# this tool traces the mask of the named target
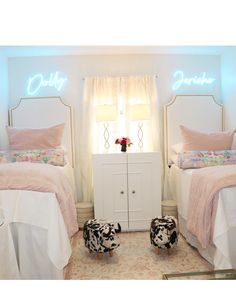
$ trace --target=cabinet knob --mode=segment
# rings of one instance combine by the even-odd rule
[[[120,191],[120,194],[124,194],[124,191]]]
[[[135,194],[135,190],[132,190],[132,194]]]

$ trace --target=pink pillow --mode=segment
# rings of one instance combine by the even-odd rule
[[[180,128],[182,138],[183,146],[183,151],[210,150],[214,151],[215,150],[230,150],[232,146],[234,131],[228,132],[224,132],[204,133],[193,130],[181,125]]]
[[[26,129],[22,128],[6,127],[8,135],[9,141],[10,149],[19,150],[32,149],[55,148],[60,146],[63,134],[64,129],[65,125],[64,123],[49,128],[35,129]]]

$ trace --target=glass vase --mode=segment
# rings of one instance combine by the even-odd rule
[[[122,144],[121,147],[121,152],[126,152],[127,150],[127,145],[126,144]]]

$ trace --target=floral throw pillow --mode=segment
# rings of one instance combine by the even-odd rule
[[[24,150],[17,150],[1,151],[0,154],[0,163],[8,163],[21,162],[42,163],[49,164],[57,166],[64,166],[66,163],[65,155],[65,151],[63,149],[57,148],[55,149],[46,149]]]
[[[222,150],[218,151],[189,151],[181,153],[178,154],[178,167],[182,169],[199,168],[207,167],[210,166],[225,165],[236,164],[236,150]]]

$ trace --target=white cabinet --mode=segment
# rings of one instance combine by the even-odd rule
[[[161,215],[161,187],[160,154],[155,152],[150,153],[131,153],[97,154],[93,154],[93,173],[94,195],[94,206],[95,218],[101,218],[116,221],[120,223],[123,231],[134,230],[146,230],[150,228],[151,219]]]

